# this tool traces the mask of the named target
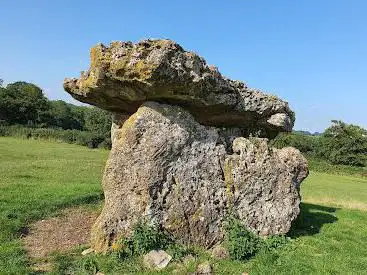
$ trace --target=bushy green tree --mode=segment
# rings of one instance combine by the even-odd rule
[[[303,133],[299,132],[295,132],[291,133],[280,133],[276,138],[271,141],[271,145],[277,148],[281,148],[289,146],[294,147],[301,151],[303,153],[310,154],[314,154],[318,151],[319,141],[319,137],[317,136],[307,135]]]
[[[48,99],[44,95],[41,89],[37,86],[33,84],[25,82],[15,82],[6,86],[6,88],[0,88],[0,120],[5,121],[9,124],[38,125],[46,121],[48,116],[49,104]]]
[[[334,164],[340,164],[358,166],[366,166],[367,162],[367,131],[361,127],[351,124],[347,124],[341,121],[333,120],[331,126],[325,130],[322,136],[319,154],[320,156],[325,158]]]
[[[94,107],[90,107],[85,110],[85,117],[84,115],[85,123],[85,130],[86,130],[102,134],[110,133],[111,125],[111,113],[108,112],[104,110]]]
[[[50,120],[49,124],[53,126],[59,127],[63,129],[72,129],[83,130],[84,126],[84,110],[87,107],[82,107],[69,104],[61,100],[55,101],[50,101]]]

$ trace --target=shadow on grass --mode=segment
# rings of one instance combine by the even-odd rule
[[[292,227],[288,235],[293,238],[301,236],[305,236],[312,235],[319,233],[323,225],[336,222],[338,220],[335,213],[338,208],[318,205],[306,203],[301,203],[301,210],[299,215],[295,221],[293,222]]]

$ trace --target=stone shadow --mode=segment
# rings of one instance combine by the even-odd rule
[[[321,229],[325,224],[332,223],[336,222],[338,219],[335,215],[335,213],[339,208],[324,206],[313,204],[305,203],[301,203],[300,207],[301,209],[300,213],[296,220],[293,223],[290,231],[287,235],[293,238],[301,236],[305,236],[312,235],[319,233]]]

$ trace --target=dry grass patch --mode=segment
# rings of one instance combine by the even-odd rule
[[[28,254],[32,258],[41,258],[46,257],[55,252],[65,252],[78,246],[88,244],[90,234],[90,230],[98,215],[95,211],[81,207],[77,208],[71,208],[63,210],[59,216],[38,221],[31,225],[29,233],[23,239],[24,246]]]

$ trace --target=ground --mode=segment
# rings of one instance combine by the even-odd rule
[[[83,147],[61,143],[17,139],[0,137],[0,274],[40,274],[36,269],[46,270],[55,274],[93,274],[97,269],[106,274],[156,274],[143,269],[139,257],[123,261],[114,256],[80,256],[81,251],[88,247],[84,244],[88,237],[88,229],[94,218],[100,210],[101,201],[103,197],[100,182],[108,151],[104,150],[93,150]],[[367,179],[356,176],[333,175],[311,171],[309,178],[302,185],[302,212],[289,235],[293,240],[275,252],[261,253],[252,259],[244,262],[225,260],[213,261],[205,251],[200,252],[196,263],[186,264],[172,264],[160,274],[171,274],[174,268],[183,274],[195,270],[195,265],[208,259],[212,262],[215,274],[240,274],[244,271],[253,274],[367,274],[367,186]]]
[[[89,240],[89,231],[97,217],[97,212],[83,207],[75,207],[62,210],[60,216],[40,220],[31,225],[30,224],[29,232],[23,239],[23,245],[30,258],[41,258],[46,257],[55,252],[66,252],[80,245],[88,244]]]

